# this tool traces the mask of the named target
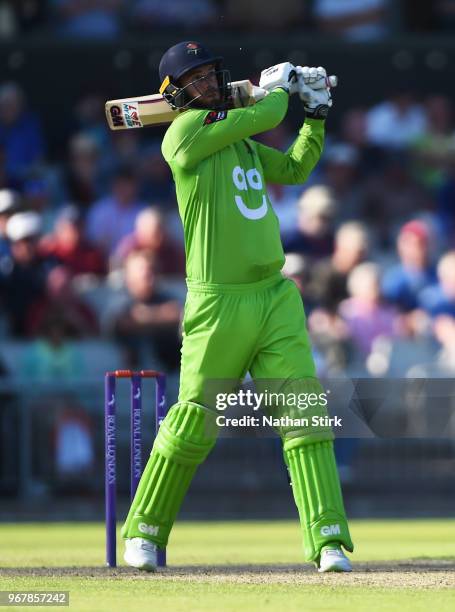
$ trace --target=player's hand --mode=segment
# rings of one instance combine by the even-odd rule
[[[302,78],[305,84],[309,86],[313,89],[319,89],[326,86],[327,71],[322,66],[316,67],[312,67],[304,66],[302,67],[298,67],[298,76]]]
[[[297,69],[298,79],[298,89],[299,95],[304,104],[307,117],[315,119],[325,119],[333,103],[329,87],[326,86],[326,71],[321,67],[317,69],[313,69],[306,67]],[[311,82],[305,82],[306,80]]]
[[[295,67],[289,62],[285,62],[273,66],[262,71],[259,83],[259,86],[269,92],[277,88],[282,88],[289,92],[290,88],[294,82],[297,82],[297,76]]]

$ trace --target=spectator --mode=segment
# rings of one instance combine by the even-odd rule
[[[64,190],[66,199],[74,203],[82,210],[86,211],[89,207],[102,194],[102,187],[100,161],[100,150],[96,141],[93,137],[87,134],[79,133],[72,137],[69,143],[69,156],[68,163],[63,176]]]
[[[56,220],[54,232],[40,240],[39,251],[42,256],[54,258],[61,263],[75,276],[81,274],[105,275],[107,271],[107,263],[103,252],[84,238],[82,217],[80,211],[73,205],[67,205],[60,212]]]
[[[11,254],[9,241],[6,234],[6,230],[7,222],[13,214],[19,210],[20,206],[20,197],[18,193],[8,189],[2,189],[0,192],[0,261],[3,257],[7,257]]]
[[[7,175],[6,164],[6,156],[5,147],[0,141],[0,189],[5,189],[11,186],[11,181]]]
[[[361,211],[362,201],[362,191],[358,185],[358,165],[359,157],[356,148],[349,144],[337,142],[327,145],[323,159],[324,163],[323,170],[323,181],[331,191],[333,197],[337,203],[337,220],[348,220],[357,219]]]
[[[282,272],[284,276],[291,279],[297,286],[307,306],[305,298],[307,293],[306,289],[309,279],[309,266],[307,260],[301,255],[294,253],[288,253],[285,257],[285,263],[282,269]]]
[[[76,133],[82,133],[96,143],[98,150],[109,146],[110,135],[104,112],[104,104],[106,96],[98,92],[92,92],[83,95],[78,101],[74,109],[72,131]]]
[[[323,32],[337,35],[353,41],[367,41],[376,40],[385,37],[387,31],[386,18],[387,0],[315,0],[313,12],[317,24]]]
[[[63,37],[91,38],[100,39],[113,39],[120,31],[120,13],[124,5],[124,0],[51,0],[54,6],[53,10],[56,18],[56,29],[58,34]]]
[[[147,251],[152,255],[155,269],[157,274],[168,275],[176,275],[183,276],[185,271],[185,261],[184,254],[178,245],[173,242],[167,235],[164,225],[164,221],[160,212],[155,208],[150,207],[143,210],[139,213],[136,219],[134,233],[127,236],[121,241],[114,256],[114,260],[123,263],[125,259],[132,251],[139,250]]]
[[[141,181],[142,193],[145,199],[161,202],[165,206],[172,206],[175,202],[175,188],[169,168],[162,155],[160,145],[153,144],[143,149],[139,155],[138,164],[139,176]]]
[[[131,11],[132,22],[135,27],[143,29],[155,28],[158,26],[188,28],[206,26],[215,23],[216,17],[216,11],[214,5],[213,0],[193,0],[189,3],[188,0],[168,0],[164,2],[161,0],[133,0]]]
[[[441,95],[431,95],[425,102],[425,108],[427,119],[427,128],[425,133],[413,143],[414,174],[421,184],[432,189],[437,189],[442,185],[448,156],[453,147],[454,139],[453,108],[449,98]]]
[[[6,172],[10,181],[19,185],[33,165],[41,161],[44,157],[44,143],[39,120],[33,113],[26,110],[26,106],[24,93],[16,83],[8,83],[0,86],[0,147],[4,148],[6,155]]]
[[[88,238],[100,247],[106,254],[113,254],[123,238],[133,232],[137,215],[146,205],[138,199],[138,179],[133,169],[125,166],[116,173],[112,181],[111,194],[95,203],[88,213],[86,226]]]
[[[361,356],[367,357],[371,350],[374,340],[379,336],[393,336],[395,332],[394,325],[396,314],[393,308],[382,303],[380,291],[380,275],[378,266],[370,262],[364,262],[355,267],[348,276],[348,290],[350,297],[342,302],[339,307],[339,313],[346,324],[351,338],[356,348]]]
[[[441,346],[441,350],[436,359],[436,363],[447,376],[453,377],[455,373],[455,317],[445,314],[441,314],[436,317],[433,324],[434,336]]]
[[[64,318],[57,316],[53,313],[44,313],[39,330],[39,338],[28,344],[24,353],[21,373],[27,381],[40,381],[44,382],[55,381],[69,382],[81,377],[85,374],[86,370],[82,355],[76,346],[68,342],[68,330]]]
[[[37,248],[39,235],[41,230],[41,220],[39,214],[31,212],[18,212],[9,219],[6,226],[6,234],[11,243],[11,258],[2,260],[2,268],[0,272],[0,297],[9,319],[10,331],[15,337],[23,337],[26,332],[26,320],[31,306],[44,295],[46,278],[49,271],[54,264],[52,260],[41,258],[38,254]]]
[[[249,0],[247,3],[242,0],[227,0],[225,10],[227,25],[237,28],[245,28],[251,30],[260,30],[264,28],[278,30],[301,29],[304,21],[305,11],[307,2],[300,0],[283,0],[278,3],[268,3],[266,8],[262,0]]]
[[[179,304],[160,290],[156,280],[153,258],[148,253],[141,251],[133,251],[127,257],[124,270],[125,276],[126,294],[120,297],[112,312],[108,316],[108,325],[128,353],[128,367],[139,367],[140,363],[150,362],[155,357],[169,371],[174,371],[180,364],[180,349],[179,326],[181,314],[181,308]]]
[[[437,192],[437,212],[439,225],[450,249],[455,247],[455,147],[454,145],[448,154],[446,172],[441,185]]]
[[[363,206],[362,214],[366,221],[372,225],[379,245],[387,249],[392,247],[391,239],[391,233],[417,211],[424,211],[430,209],[432,205],[430,194],[417,184],[411,175],[410,170],[409,156],[404,152],[397,152],[389,153],[380,172],[369,178],[363,185]]]
[[[429,249],[429,241],[430,235],[427,225],[421,221],[415,220],[409,222],[402,227],[397,238],[397,250],[400,262],[392,267],[385,273],[382,286],[382,291],[385,299],[389,302],[405,312],[415,309],[418,305],[418,296],[421,291],[436,281],[435,271],[430,262]]]
[[[353,269],[366,258],[368,251],[368,234],[365,226],[357,222],[347,222],[339,227],[335,236],[335,248],[331,257],[317,262],[311,269],[310,280],[308,284],[305,303],[319,307],[335,313],[340,302],[348,297],[347,284],[348,276]]]
[[[357,153],[357,163],[352,162],[351,166],[355,165],[356,174],[362,177],[366,177],[373,173],[377,172],[383,157],[383,152],[370,144],[368,140],[367,127],[367,111],[362,108],[352,108],[343,115],[340,128],[341,140],[344,144],[350,145]]]
[[[53,205],[55,200],[51,184],[47,177],[38,175],[26,179],[23,183],[22,191],[23,199],[23,205],[24,209],[36,212],[40,215],[42,224],[42,232],[49,231],[53,225],[55,216],[55,212]]]
[[[455,317],[455,251],[450,251],[441,257],[438,263],[437,268],[438,283],[424,289],[419,295],[419,305],[432,317],[445,314]]]
[[[333,221],[336,209],[336,202],[330,190],[322,184],[308,188],[302,195],[298,203],[299,209],[297,229],[285,236],[283,242],[285,252],[299,253],[315,258],[320,258],[331,254],[333,247]]]
[[[387,100],[378,104],[367,112],[367,131],[368,139],[371,144],[390,149],[401,149],[411,144],[425,133],[427,126],[427,122],[424,110],[421,105],[417,104],[412,94],[408,91],[402,91],[394,94]]]
[[[87,336],[93,336],[100,333],[95,313],[83,302],[78,298],[73,289],[71,281],[72,277],[71,272],[63,266],[56,266],[49,273],[46,280],[46,293],[41,299],[34,302],[30,307],[27,318],[27,335],[32,336],[38,335],[42,329],[47,329],[50,320],[57,326],[58,334],[64,332],[64,338],[79,338]]]

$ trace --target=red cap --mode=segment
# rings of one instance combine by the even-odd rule
[[[400,235],[406,233],[410,233],[417,237],[423,241],[428,243],[429,237],[429,229],[427,225],[423,222],[418,220],[412,220],[404,225],[400,230]]]

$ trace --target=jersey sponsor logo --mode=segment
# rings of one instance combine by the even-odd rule
[[[227,111],[210,111],[204,120],[204,125],[209,125],[223,120],[227,118]]]
[[[320,531],[322,536],[339,535],[341,534],[340,525],[338,524],[333,524],[335,525],[330,525],[321,527]]]
[[[253,168],[245,172],[240,166],[236,166],[233,171],[232,176],[234,184],[239,191],[246,191],[250,188],[257,191],[263,191],[263,183],[261,175],[257,169]],[[241,195],[235,195],[235,202],[241,214],[246,218],[250,220],[259,220],[267,214],[268,208],[267,197],[263,193],[261,206],[259,208],[251,209],[245,203]]]
[[[135,128],[144,127],[140,119],[138,109],[138,104],[130,103],[123,103],[123,114],[127,128]]]

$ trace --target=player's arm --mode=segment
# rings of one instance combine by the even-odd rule
[[[172,129],[172,150],[170,154],[173,161],[183,168],[192,168],[209,156],[236,142],[276,127],[285,117],[288,107],[288,93],[282,89],[276,89],[254,106],[226,111],[190,111],[183,113],[176,119]]]
[[[324,68],[312,69],[297,67],[299,96],[303,102],[306,113],[306,119],[298,137],[288,151],[284,153],[260,144],[255,145],[262,162],[265,177],[268,182],[287,184],[297,184],[305,182],[321,156],[324,138],[325,119],[332,104],[332,100],[329,87],[318,88],[317,83],[318,79],[326,80],[327,75]],[[313,86],[307,83],[308,72],[315,71],[316,80]]]
[[[305,182],[319,160],[322,152],[324,139],[324,120],[307,118],[301,129],[297,138],[286,153],[256,142],[254,145],[261,160],[265,178],[267,182],[279,184],[299,184]]]

